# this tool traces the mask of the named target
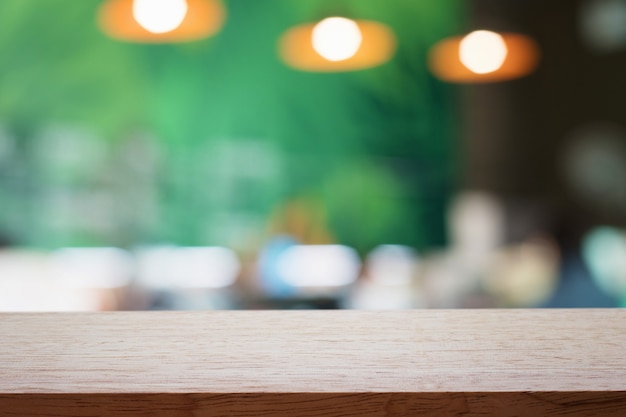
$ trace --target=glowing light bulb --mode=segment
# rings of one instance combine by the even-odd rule
[[[170,32],[179,27],[185,18],[188,10],[188,5],[186,0],[134,0],[133,5],[133,17],[142,27],[150,32],[158,34]]]
[[[350,19],[339,17],[330,17],[321,21],[313,28],[312,39],[313,49],[321,56],[329,61],[341,61],[350,58],[356,54],[362,42],[362,35],[357,23]]]
[[[478,30],[470,33],[461,40],[459,48],[459,57],[464,66],[473,72],[479,74],[484,74],[493,72],[497,70],[503,65],[508,53],[507,47],[501,35],[490,31],[482,30]]]

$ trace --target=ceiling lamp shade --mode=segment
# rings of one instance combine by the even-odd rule
[[[286,64],[299,70],[325,72],[349,71],[363,69],[376,66],[384,63],[390,59],[395,51],[396,41],[392,30],[383,24],[374,21],[354,20],[341,17],[329,17],[319,22],[300,25],[290,29],[280,38],[279,52],[281,57]]]
[[[220,0],[107,0],[101,6],[99,12],[99,24],[103,31],[112,38],[125,41],[144,43],[170,43],[197,40],[213,35],[222,27],[225,17],[225,10]]]
[[[539,61],[539,49],[535,42],[529,37],[521,34],[511,33],[499,33],[483,30],[478,30],[464,36],[453,37],[445,39],[434,45],[429,54],[429,67],[433,74],[444,81],[462,83],[496,82],[518,78],[528,75],[536,68]]]

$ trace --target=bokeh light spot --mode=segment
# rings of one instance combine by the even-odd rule
[[[502,66],[506,58],[508,52],[506,44],[501,35],[490,31],[480,30],[470,33],[462,39],[459,48],[459,57],[462,63],[471,71],[478,74],[484,74],[496,71]]]
[[[142,27],[150,32],[158,34],[170,32],[179,27],[187,15],[188,5],[186,0],[134,0],[133,5],[133,17]]]
[[[362,42],[362,35],[357,23],[350,19],[339,17],[330,17],[321,21],[314,27],[312,35],[312,44],[315,51],[324,58],[330,61],[340,61],[348,59],[356,54]]]

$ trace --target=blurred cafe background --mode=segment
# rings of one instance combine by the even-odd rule
[[[523,307],[618,307],[626,305],[626,0],[0,0],[0,311],[39,311],[346,308],[365,309]]]

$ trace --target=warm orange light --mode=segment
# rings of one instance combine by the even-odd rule
[[[169,21],[158,22],[159,15],[153,16],[148,15],[142,18],[141,11],[152,4],[144,0],[142,4],[135,0],[108,0],[100,6],[99,19],[100,26],[105,33],[113,38],[126,41],[148,43],[162,43],[183,42],[201,39],[215,34],[222,27],[225,17],[225,10],[220,0],[179,0],[171,5],[167,1],[159,0],[153,0],[154,7],[173,6]],[[178,3],[186,5],[182,9]],[[162,16],[164,11],[160,11]]]
[[[395,37],[391,29],[380,23],[371,21],[355,20],[333,17],[320,22],[300,25],[289,29],[280,40],[279,51],[282,58],[289,66],[300,70],[325,72],[358,70],[383,64],[390,59],[395,51],[396,45]],[[332,35],[338,35],[336,44],[324,40]]]
[[[484,38],[476,37],[462,36],[444,39],[432,48],[429,55],[429,66],[434,75],[445,81],[463,83],[490,82],[503,81],[522,77],[531,73],[537,66],[539,59],[539,49],[535,42],[528,36],[512,33],[496,33],[484,31],[470,33],[480,35]],[[472,47],[476,48],[476,57],[472,56]]]

